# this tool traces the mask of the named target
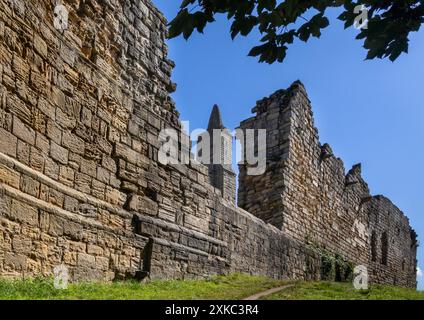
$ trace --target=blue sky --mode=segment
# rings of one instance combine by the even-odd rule
[[[373,194],[382,194],[388,197],[402,210],[406,213],[419,236],[419,240],[424,239],[424,187],[424,172],[422,167],[424,163],[424,31],[411,35],[409,54],[403,55],[394,63],[387,60],[364,61],[366,54],[361,42],[353,39],[357,31],[353,29],[344,30],[341,22],[334,20],[338,13],[334,11],[330,14],[332,25],[323,32],[322,38],[305,43],[297,42],[289,49],[287,59],[281,64],[268,65],[258,63],[255,58],[247,57],[250,48],[258,43],[259,35],[255,34],[232,41],[229,34],[229,22],[222,18],[207,27],[204,35],[194,34],[188,42],[181,38],[169,40],[169,57],[177,63],[172,77],[178,86],[173,96],[183,120],[189,120],[191,129],[206,127],[212,105],[216,103],[220,106],[225,124],[228,128],[235,128],[243,120],[251,116],[251,110],[256,101],[282,88],[286,88],[294,81],[298,79],[304,83],[312,102],[316,125],[319,131],[321,143],[328,142],[337,156],[343,159],[347,170],[355,163],[361,162],[364,176]],[[177,13],[180,1],[152,0],[169,20]],[[424,251],[419,248],[418,265],[424,270]],[[419,288],[424,290],[424,281],[420,280]]]

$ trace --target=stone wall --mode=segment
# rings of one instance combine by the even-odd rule
[[[371,254],[369,263],[371,271],[370,276],[372,282],[414,287],[416,283],[416,267],[417,263],[416,258],[417,244],[416,235],[409,225],[409,221],[401,211],[388,199],[383,196],[375,196],[371,201],[368,210],[370,221],[369,227],[371,232],[370,245]]]
[[[182,278],[237,271],[281,277],[319,278],[319,256],[301,244],[223,199],[220,190],[210,186],[207,167],[198,165],[163,166],[157,161],[160,129],[172,127],[180,130],[178,115],[168,93],[175,89],[169,78],[173,63],[166,58],[165,33],[165,20],[149,1],[63,1],[69,12],[69,28],[63,34],[53,28],[54,1],[13,1],[1,0],[0,5],[0,103],[0,223],[0,274],[11,276],[50,275],[54,267],[62,263],[69,267],[73,279],[108,279],[144,276]]]
[[[69,28],[63,33],[53,27],[55,1],[33,1],[1,0],[0,5],[0,102],[0,137],[2,197],[0,270],[2,274],[50,274],[54,265],[63,262],[72,268],[75,277],[100,277],[110,279],[117,273],[123,275],[128,271],[140,269],[141,250],[147,243],[146,237],[136,237],[132,231],[133,215],[122,209],[129,204],[129,189],[141,194],[149,181],[144,179],[143,186],[136,186],[130,181],[140,178],[149,162],[148,154],[153,150],[147,142],[158,129],[162,118],[171,124],[177,124],[176,113],[166,97],[174,86],[169,79],[172,63],[166,59],[164,18],[150,3],[122,1],[68,1],[64,3],[69,11]],[[145,130],[137,129],[142,124]]]
[[[415,286],[416,248],[416,236],[407,219],[393,204],[380,205],[379,197],[372,197],[366,183],[361,176],[361,164],[356,165],[346,174],[342,160],[334,156],[330,146],[320,144],[317,130],[314,126],[311,106],[304,87],[297,81],[288,90],[281,90],[260,101],[252,111],[256,112],[256,116],[241,123],[241,129],[267,129],[267,172],[262,176],[248,176],[246,166],[240,166],[239,205],[250,212],[275,226],[291,237],[301,242],[327,250],[335,255],[339,255],[357,265],[370,266],[375,282],[398,283],[411,286]],[[380,240],[384,231],[388,236],[388,263],[371,263],[371,235],[374,230]],[[385,218],[376,219],[377,215]]]
[[[234,206],[231,196],[222,198],[222,190],[211,186],[208,167],[201,165],[163,165],[158,162],[159,133],[162,128],[173,128],[181,132],[178,113],[168,94],[176,88],[170,79],[173,63],[167,59],[165,19],[149,0],[61,1],[69,11],[69,27],[63,33],[53,27],[55,1],[29,0],[0,0],[0,274],[5,277],[51,275],[54,267],[63,263],[69,268],[73,279],[118,279],[127,277],[190,278],[237,271],[293,279],[321,279],[321,257],[315,246],[306,243],[305,237],[334,249],[340,245],[346,257],[355,257],[355,261],[368,263],[369,255],[367,251],[369,219],[364,208],[378,208],[373,201],[366,202],[368,192],[356,168],[349,176],[358,181],[349,185],[342,198],[332,196],[346,180],[337,159],[330,157],[320,167],[312,161],[321,150],[314,145],[312,118],[303,108],[305,96],[303,88],[289,91],[300,100],[289,99],[300,107],[282,110],[278,104],[268,119],[273,128],[270,138],[270,171],[253,181],[256,186],[249,190],[250,182],[242,183],[240,194],[241,202],[254,215]],[[398,280],[402,284],[412,286],[413,252],[401,262],[410,281]],[[296,223],[321,207],[322,213],[314,226],[307,224],[304,230]],[[338,243],[346,233],[334,231],[356,221],[357,230],[349,230],[349,237]],[[401,249],[407,245],[408,223],[403,220]],[[305,127],[295,137],[289,125],[297,120]],[[262,204],[251,204],[252,196],[266,197]],[[393,275],[399,263],[387,265],[387,273]],[[287,171],[295,158],[305,163]],[[297,153],[291,153],[293,144],[299,145]],[[276,96],[286,99],[285,90]],[[323,228],[321,240],[316,228]],[[333,212],[340,214],[340,218],[333,218]]]

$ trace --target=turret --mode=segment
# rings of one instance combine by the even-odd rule
[[[207,131],[209,135],[210,147],[210,160],[208,165],[210,183],[216,188],[221,190],[223,198],[232,202],[235,203],[236,186],[236,176],[232,169],[232,136],[229,130],[224,127],[220,111],[218,106],[214,104],[210,117]]]

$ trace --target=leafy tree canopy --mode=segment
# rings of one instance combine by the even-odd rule
[[[179,13],[169,24],[169,37],[173,38],[182,35],[186,40],[190,37],[195,29],[202,34],[206,24],[214,22],[216,14],[225,14],[232,23],[230,32],[233,39],[238,35],[247,36],[255,27],[261,34],[260,44],[252,48],[248,55],[259,57],[260,62],[274,63],[276,61],[282,62],[286,56],[288,46],[294,42],[296,38],[306,42],[312,37],[320,37],[323,29],[329,26],[330,21],[326,16],[326,11],[331,8],[340,8],[342,12],[338,19],[344,21],[345,29],[364,22],[364,12],[368,22],[366,27],[361,28],[356,38],[364,40],[364,48],[368,51],[367,59],[382,58],[388,57],[391,61],[396,60],[402,52],[407,53],[410,32],[418,31],[424,20],[424,1],[418,0],[289,0],[282,1],[272,0],[182,0]]]

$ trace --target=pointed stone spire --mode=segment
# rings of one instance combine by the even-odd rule
[[[232,159],[232,135],[224,126],[219,106],[215,104],[212,109],[211,115],[210,116],[207,130],[210,137],[210,164],[208,165],[210,182],[213,186],[221,190],[223,198],[232,202],[235,203],[236,184],[236,176],[232,169],[231,163]],[[215,138],[215,134],[219,134],[217,141]]]
[[[231,162],[232,152],[232,137],[229,132],[225,127],[223,123],[221,113],[219,107],[215,104],[212,109],[211,115],[210,116],[207,130],[210,136],[210,143],[211,151],[210,149],[211,161],[212,164],[220,165],[226,167],[231,168],[231,165],[228,165],[228,162]],[[216,134],[220,134],[221,136],[218,141],[215,140]],[[219,158],[219,160],[216,159]]]
[[[209,120],[208,129],[208,131],[210,131],[214,129],[224,129],[224,127],[220,110],[218,106],[218,105],[215,104],[213,107]]]

